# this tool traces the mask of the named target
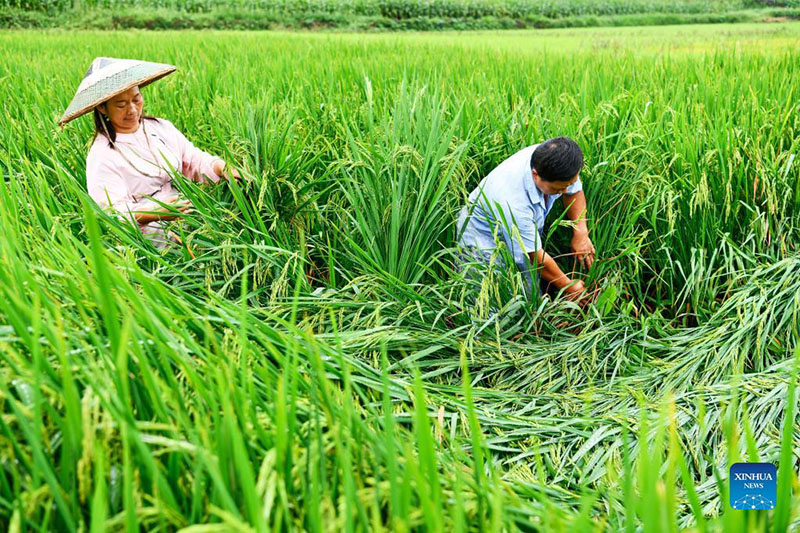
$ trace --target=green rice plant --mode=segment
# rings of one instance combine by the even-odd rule
[[[605,30],[533,33],[406,35],[51,33],[14,32],[0,35],[1,75],[0,159],[0,524],[11,531],[507,530],[512,531],[789,531],[799,527],[797,479],[798,280],[797,25]],[[85,191],[84,162],[92,127],[85,119],[58,131],[52,125],[95,54],[174,62],[179,73],[144,89],[147,112],[173,120],[196,145],[235,163],[249,179],[205,188],[176,177],[177,188],[195,204],[195,213],[171,224],[193,249],[157,250],[132,226],[98,210]],[[597,303],[582,308],[568,301],[525,297],[521,275],[512,268],[485,270],[486,277],[469,276],[457,266],[455,218],[467,195],[487,172],[517,149],[561,133],[577,138],[585,153],[584,183],[598,262],[590,271],[574,271],[603,291]],[[728,507],[727,467],[738,460],[776,462],[779,471],[778,504],[774,511],[738,512]],[[570,236],[558,205],[549,219],[547,250],[561,257]]]

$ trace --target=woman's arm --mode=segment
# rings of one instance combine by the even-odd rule
[[[181,158],[181,172],[191,180],[204,183],[208,180],[217,182],[224,177],[240,177],[238,172],[233,169],[228,169],[223,159],[217,156],[210,154],[195,146],[171,122],[164,120],[167,135],[171,136],[173,141],[179,150]]]
[[[179,218],[184,214],[188,214],[192,212],[192,208],[191,204],[187,199],[170,204],[165,207],[159,207],[155,209],[138,211],[131,211],[138,225],[144,225],[156,221],[162,220],[167,221]]]
[[[111,149],[102,144],[94,144],[87,157],[86,174],[87,192],[102,210],[113,210],[116,215],[132,223],[143,225],[160,220],[172,220],[191,212],[191,204],[186,201],[179,201],[177,196],[161,202],[163,206],[149,199],[142,199],[136,200],[129,193],[125,179],[114,162],[115,155]]]
[[[228,178],[232,177],[238,179],[242,177],[235,168],[229,167],[227,165],[222,159],[218,159],[214,164],[213,169],[217,176],[221,177]]]
[[[129,194],[125,181],[113,164],[109,160],[109,152],[103,145],[96,145],[92,148],[100,154],[91,152],[87,158],[86,175],[87,191],[89,195],[101,209],[114,211],[119,216],[130,222],[134,219],[138,222],[135,212],[138,208],[138,202],[134,201]]]

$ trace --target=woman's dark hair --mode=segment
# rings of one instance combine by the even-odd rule
[[[96,106],[93,110],[93,115],[95,128],[94,139],[99,135],[106,136],[109,140],[109,147],[114,148],[113,144],[116,140],[116,132],[109,118],[101,113]],[[147,119],[157,121],[159,120],[155,117],[147,115],[142,115],[139,121]]]
[[[580,170],[583,165],[583,153],[575,141],[567,137],[556,137],[540,144],[534,151],[531,158],[531,166],[544,181],[553,182],[563,182],[571,180]]]

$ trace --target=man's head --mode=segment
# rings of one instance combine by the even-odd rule
[[[531,158],[531,167],[533,178],[537,187],[546,194],[563,194],[567,188],[577,180],[579,172],[583,164],[583,154],[576,142],[567,137],[557,137],[543,142],[535,149]]]

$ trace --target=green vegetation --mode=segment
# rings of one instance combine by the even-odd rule
[[[420,16],[455,17],[511,16],[520,18],[531,14],[555,18],[573,15],[607,15],[641,13],[694,13],[717,12],[755,7],[799,5],[797,0],[770,2],[754,0],[714,0],[710,1],[692,0],[608,0],[600,3],[587,0],[568,0],[559,2],[544,0],[525,1],[521,0],[357,0],[353,1],[335,0],[105,0],[2,0],[5,5],[31,10],[42,10],[86,8],[126,8],[131,6],[169,9],[190,12],[206,12],[219,8],[231,8],[282,13],[308,13],[313,12],[346,13],[362,15],[380,15],[399,19]]]
[[[0,16],[0,27],[59,27],[105,29],[135,28],[154,29],[221,29],[336,28],[354,30],[455,30],[650,25],[757,21],[778,18],[800,18],[800,0],[608,0],[600,2],[589,0],[282,0],[275,1],[257,0],[0,0],[0,7],[6,8]]]
[[[797,402],[800,325],[800,142],[798,24],[722,26],[427,35],[360,35],[252,33],[7,33],[0,35],[2,112],[0,122],[0,525],[12,531],[265,531],[269,530],[590,531],[783,531],[800,526],[797,468],[800,445]],[[178,73],[144,89],[147,113],[170,118],[196,145],[240,163],[251,181],[208,189],[180,181],[197,211],[172,226],[192,248],[159,253],[135,229],[99,211],[85,193],[84,162],[92,127],[86,117],[60,131],[54,126],[90,61],[101,54],[175,63]],[[587,278],[603,291],[597,303],[583,310],[567,301],[524,300],[519,273],[509,269],[478,283],[453,272],[454,216],[467,194],[490,168],[521,147],[558,134],[570,135],[584,147],[591,231],[600,259]],[[732,511],[727,502],[727,466],[739,460],[774,461],[779,471],[778,507],[773,511]],[[563,251],[570,229],[554,223],[546,248]]]

